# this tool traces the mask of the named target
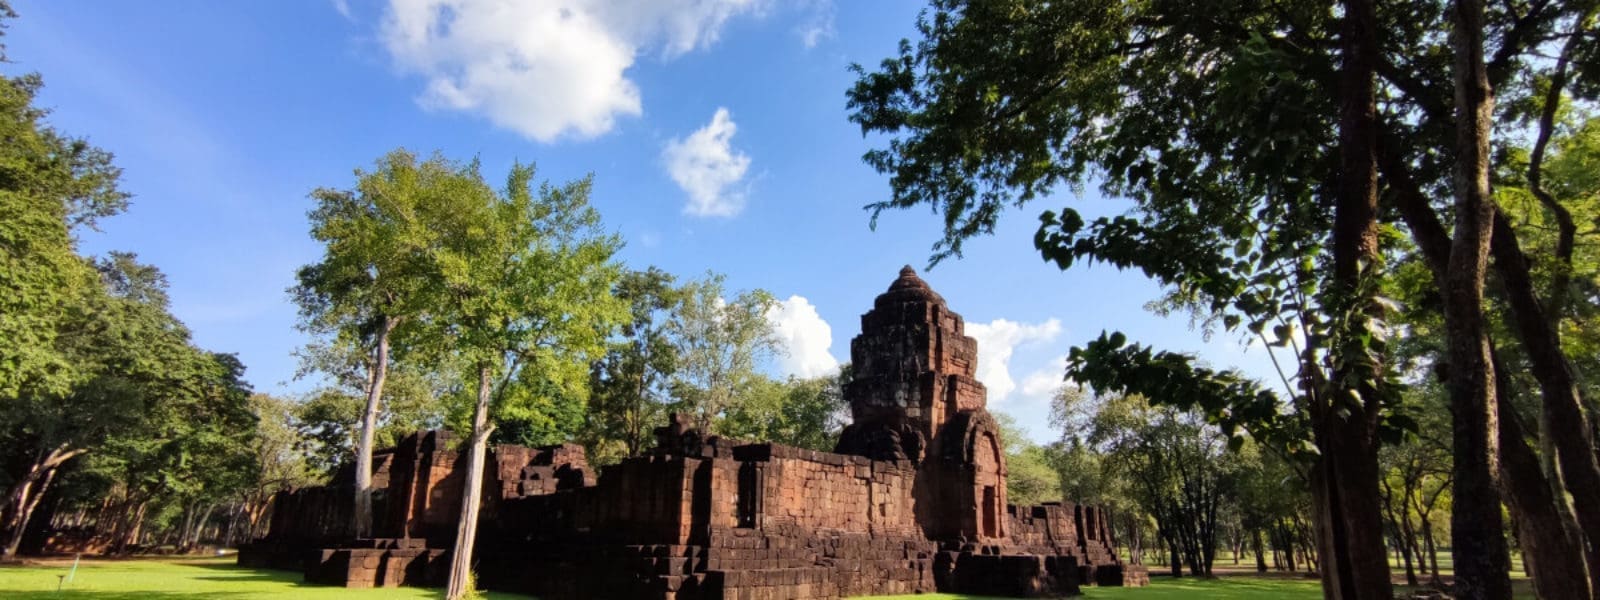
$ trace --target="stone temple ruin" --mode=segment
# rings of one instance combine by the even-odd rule
[[[1149,580],[1143,566],[1123,564],[1116,555],[1104,509],[1062,502],[1020,507],[1007,504],[1005,455],[997,424],[986,409],[986,388],[974,378],[978,345],[944,301],[908,266],[862,318],[862,332],[852,343],[853,379],[845,390],[853,418],[833,453],[701,435],[679,418],[656,430],[658,445],[650,454],[624,460],[596,477],[577,444],[538,448],[500,445],[488,460],[475,569],[481,588],[531,593],[545,600],[600,598],[713,599],[813,599],[937,591],[1023,597],[1074,595],[1081,584],[1144,585]],[[282,492],[275,499],[269,535],[240,550],[239,564],[304,570],[307,581],[354,587],[444,584],[460,505],[464,458],[445,431],[418,432],[375,458],[375,539],[349,540],[350,488],[347,484]]]

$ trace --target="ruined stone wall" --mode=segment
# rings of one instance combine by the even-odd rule
[[[511,498],[554,493],[555,491],[595,485],[595,474],[588,466],[584,447],[569,443],[535,448],[501,444],[492,450],[495,475],[489,479],[499,485],[494,491],[499,498]]]
[[[916,468],[907,461],[873,461],[865,457],[819,452],[773,444],[755,444],[736,448],[734,454],[745,483],[739,487],[739,498],[751,518],[737,520],[744,526],[767,528],[790,526],[812,532],[832,532],[903,536],[919,535],[911,500]]]
[[[1081,556],[1081,551],[1075,517],[1076,505],[1071,503],[1054,502],[1033,506],[1010,506],[1008,512],[1010,542],[1020,549],[1036,552],[1065,552]]]
[[[465,462],[465,456],[455,448],[456,436],[441,430],[434,430],[410,435],[403,439],[394,451],[386,479],[388,483],[384,492],[385,511],[375,513],[374,531],[376,537],[397,538],[422,538],[434,543],[446,543],[454,538],[456,521],[459,517],[461,490],[465,482],[465,470],[456,469],[457,461]]]

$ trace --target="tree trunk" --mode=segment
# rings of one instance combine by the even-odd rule
[[[129,546],[136,544],[141,530],[142,521],[148,504],[148,500],[142,500],[135,503],[130,497],[125,504],[126,509],[119,520],[115,529],[115,540],[112,545],[112,553],[118,555],[126,554]]]
[[[87,452],[87,449],[71,449],[69,443],[63,443],[47,453],[40,452],[26,474],[13,482],[4,497],[0,497],[0,513],[26,495],[24,488],[33,488],[32,484],[47,473],[74,458]]]
[[[1264,573],[1268,570],[1263,553],[1263,542],[1259,528],[1252,530],[1252,539],[1256,565],[1256,571],[1259,573]]]
[[[222,539],[222,547],[227,548],[234,547],[239,517],[243,507],[236,504],[229,510],[228,524]]]
[[[1575,498],[1600,498],[1600,448],[1593,442],[1600,434],[1600,422],[1588,419],[1571,366],[1561,349],[1560,341],[1535,292],[1528,265],[1511,225],[1503,213],[1497,211],[1493,224],[1491,252],[1494,258],[1494,268],[1511,311],[1512,328],[1525,349],[1531,373],[1539,383],[1543,418],[1550,430],[1551,443],[1560,450],[1556,452],[1568,489]],[[1384,174],[1397,190],[1397,205],[1416,242],[1441,282],[1445,281],[1444,272],[1449,253],[1449,237],[1401,157],[1391,152],[1384,152]],[[1573,508],[1585,536],[1590,540],[1600,540],[1600,502],[1575,502]],[[1592,588],[1600,590],[1600,554],[1592,545],[1587,555]]]
[[[362,418],[356,454],[354,510],[354,534],[356,538],[366,538],[372,535],[372,462],[374,438],[384,385],[387,375],[389,359],[389,339],[396,321],[386,315],[381,319],[379,334],[374,350],[374,365]]]
[[[1493,100],[1483,60],[1483,0],[1458,0],[1451,7],[1454,27],[1451,36],[1455,57],[1456,134],[1455,199],[1456,228],[1447,268],[1444,295],[1454,466],[1452,537],[1455,566],[1455,597],[1465,600],[1510,600],[1511,596],[1509,560],[1496,484],[1499,457],[1495,384],[1483,308],[1483,292],[1495,211],[1489,184],[1490,137]]]
[[[472,559],[481,504],[484,466],[486,459],[487,442],[494,426],[489,420],[491,385],[491,372],[488,366],[481,366],[479,370],[480,379],[477,402],[474,413],[467,468],[467,478],[462,491],[462,507],[453,554],[446,598],[450,600],[459,600],[472,591]]]
[[[1395,511],[1393,490],[1386,479],[1380,481],[1384,494],[1384,506],[1389,516],[1396,559],[1402,562],[1405,573],[1407,584],[1411,586],[1416,586],[1418,582],[1411,558],[1410,550],[1405,541],[1409,536],[1410,531],[1409,510]]]
[[[1551,327],[1534,290],[1526,259],[1504,214],[1498,214],[1494,224],[1493,247],[1496,271],[1503,283],[1514,327],[1525,349],[1531,373],[1540,384],[1542,414],[1566,487],[1575,499],[1600,498],[1600,462],[1596,462],[1596,448],[1589,419],[1585,412],[1573,370],[1561,348],[1557,332]],[[1600,502],[1577,501],[1572,504],[1578,521],[1591,546],[1587,558],[1593,587],[1600,591],[1600,554],[1593,547],[1600,538]]]
[[[194,521],[196,514],[196,507],[193,505],[185,505],[183,509],[183,521],[177,528],[179,535],[177,541],[174,542],[175,550],[179,553],[183,553],[187,551],[190,528]]]
[[[44,476],[40,479],[38,487],[29,491],[25,489],[24,493],[27,497],[21,498],[15,505],[16,512],[11,524],[9,536],[0,559],[10,560],[16,557],[30,517],[43,497],[54,477],[56,469],[52,468],[45,472]]]
[[[1438,550],[1434,540],[1432,524],[1430,520],[1423,520],[1423,536],[1429,561],[1431,576],[1431,583],[1436,584],[1441,583],[1441,576],[1438,565]]]
[[[1126,512],[1126,518],[1129,528],[1129,563],[1137,565],[1143,564],[1143,531],[1135,512],[1130,510]]]
[[[1524,556],[1524,564],[1538,597],[1551,600],[1564,599],[1584,600],[1594,597],[1584,555],[1582,534],[1557,502],[1564,503],[1566,499],[1554,497],[1537,457],[1526,441],[1524,430],[1516,411],[1510,405],[1509,374],[1504,372],[1497,359],[1495,363],[1500,400],[1498,404],[1501,462],[1500,471],[1504,485],[1506,503],[1519,524],[1517,532]]]
[[[1340,366],[1312,406],[1313,434],[1321,453],[1313,490],[1317,515],[1316,544],[1326,598],[1342,600],[1389,600],[1393,595],[1384,545],[1375,434],[1381,395],[1371,387],[1380,373],[1368,356],[1334,356]],[[1364,317],[1374,316],[1379,308],[1361,281],[1366,269],[1378,260],[1375,74],[1378,56],[1376,13],[1372,0],[1344,0],[1340,29],[1341,57],[1339,95],[1339,169],[1332,241],[1334,280],[1329,296],[1335,310],[1354,316],[1341,338],[1366,330]],[[1316,360],[1309,356],[1301,360],[1315,365]]]
[[[0,559],[9,560],[15,558],[15,551],[13,541],[19,541],[21,536],[21,527],[25,522],[27,516],[24,510],[30,503],[32,496],[33,481],[29,479],[20,482],[14,486],[8,505],[12,510],[4,513],[6,517],[3,529],[8,534],[6,543],[0,553]]]
[[[190,542],[191,550],[196,546],[204,543],[204,534],[209,524],[210,518],[216,507],[216,503],[210,503],[201,514],[190,537]]]

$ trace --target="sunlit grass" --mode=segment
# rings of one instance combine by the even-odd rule
[[[1155,578],[1147,588],[1093,587],[1083,588],[1083,598],[1093,600],[1281,600],[1315,600],[1323,598],[1317,581],[1279,578],[1226,577],[1208,580],[1185,578],[1176,580],[1169,578]],[[876,597],[871,600],[991,600],[983,597],[945,594]]]
[[[55,561],[45,565],[0,567],[0,598],[24,600],[63,600],[70,599],[115,600],[195,600],[215,598],[231,600],[278,599],[431,599],[444,597],[442,590],[415,588],[357,590],[303,583],[301,573],[286,571],[249,569],[236,566],[234,557],[209,559],[178,559],[84,560],[69,583],[62,579],[70,572],[70,561]],[[509,600],[527,597],[507,594],[489,594],[491,599]],[[56,592],[59,583],[62,591]]]
[[[54,561],[44,565],[0,566],[0,598],[28,600],[86,599],[97,600],[197,600],[215,598],[230,600],[274,599],[430,599],[442,597],[442,590],[414,588],[356,590],[303,583],[299,572],[239,568],[232,557],[211,559],[157,558],[113,561],[105,560],[85,560],[70,583],[62,579],[70,571],[70,561]],[[1214,579],[1155,577],[1147,588],[1084,588],[1083,598],[1090,600],[1314,600],[1322,598],[1318,581],[1285,573],[1258,577],[1252,574],[1232,574]],[[930,594],[913,596],[876,597],[872,600],[988,600],[973,596]],[[1532,598],[1525,579],[1518,580],[1518,598]],[[492,600],[528,599],[514,594],[488,594]]]

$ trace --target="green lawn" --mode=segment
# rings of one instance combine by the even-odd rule
[[[70,560],[23,566],[0,566],[0,598],[27,600],[63,600],[71,598],[98,600],[197,600],[215,598],[230,600],[275,599],[428,599],[442,597],[442,590],[410,588],[369,590],[356,590],[301,583],[301,576],[296,572],[245,569],[235,566],[233,557],[221,558],[181,559],[87,560],[78,569],[73,581],[64,585],[60,594],[56,592],[57,583],[69,572]],[[1212,580],[1155,578],[1149,588],[1083,588],[1085,600],[1314,600],[1322,598],[1317,581],[1286,576],[1264,577],[1237,575]],[[916,596],[880,597],[872,600],[985,600],[969,596],[933,594]],[[506,594],[488,594],[494,600],[528,600],[525,596]],[[1519,581],[1519,598],[1528,596],[1525,579]]]
[[[1323,598],[1317,581],[1275,578],[1227,577],[1210,580],[1155,578],[1148,588],[1108,588],[1084,587],[1082,599],[1090,600],[1318,600]],[[869,600],[992,600],[983,597],[943,594],[876,597]]]
[[[359,590],[302,583],[300,574],[296,572],[246,569],[235,566],[235,557],[199,559],[139,559],[115,561],[94,560],[82,562],[71,583],[66,583],[59,594],[55,591],[61,575],[69,573],[70,561],[39,566],[0,566],[0,598],[23,600],[58,600],[77,599],[100,600],[197,600],[214,598],[229,600],[280,599],[431,599],[443,597],[442,590],[412,588]],[[498,600],[527,599],[526,595],[490,594],[489,598]]]

